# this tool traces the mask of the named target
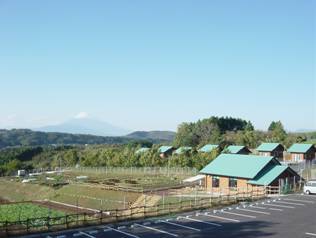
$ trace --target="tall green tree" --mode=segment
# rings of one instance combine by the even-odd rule
[[[269,133],[269,140],[273,142],[284,142],[287,136],[287,134],[281,121],[272,121],[268,129]]]

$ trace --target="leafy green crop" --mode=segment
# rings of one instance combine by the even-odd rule
[[[62,212],[58,211],[32,204],[27,203],[23,203],[23,204],[0,205],[0,222],[7,221],[13,222],[18,221],[23,221],[29,219],[35,218],[50,217],[58,217],[65,216],[66,214]]]

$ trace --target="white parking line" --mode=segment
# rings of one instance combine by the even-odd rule
[[[108,228],[103,231],[108,231],[108,229],[112,230],[119,233],[123,234],[130,237],[136,238],[140,238],[140,237],[126,232],[119,230],[109,227],[105,227]]]
[[[305,234],[311,236],[315,236],[316,238],[316,233],[310,233],[306,232]]]
[[[59,235],[61,236],[57,236],[56,238],[66,238],[66,235]]]
[[[79,234],[80,234],[87,237],[92,238],[96,238],[96,237],[89,234],[85,232],[80,231]]]
[[[291,209],[295,209],[295,207],[282,205],[272,204],[268,203],[266,204],[267,203],[261,205],[276,207],[287,208]]]
[[[261,214],[269,215],[271,214],[267,212],[257,211],[248,209],[247,209],[240,208],[236,210],[239,210],[249,212]]]
[[[200,232],[202,230],[188,226],[183,225],[167,221],[161,221],[159,222],[163,223],[179,227],[188,229]]]
[[[183,217],[182,216],[178,217],[180,219],[184,219],[197,222],[206,224],[215,226],[219,227],[223,226],[222,225],[215,223],[204,221],[200,220],[187,217]]]
[[[209,213],[199,213],[199,215],[205,216],[213,218],[217,218],[217,219],[230,221],[235,222],[240,222],[240,220],[233,219],[229,218],[222,217],[214,215],[210,215]]]
[[[227,214],[238,216],[250,218],[256,218],[256,216],[253,216],[244,214],[236,213],[232,212],[222,211],[222,213]]]
[[[151,227],[138,224],[133,224],[136,226],[151,230],[165,234],[175,237],[178,237],[178,235],[173,233],[170,233],[166,231]]]
[[[299,203],[287,202],[281,201],[277,201],[274,203],[279,203],[288,205],[301,206],[306,206],[306,204]]]
[[[254,206],[250,206],[250,208],[260,209],[265,210],[267,210],[267,208],[263,207]]]
[[[313,204],[316,202],[312,201],[303,200],[295,199],[290,199],[284,198],[283,200],[289,201],[300,202]]]
[[[307,198],[310,198],[312,200],[316,199],[316,196],[310,195],[300,194],[299,196]]]
[[[276,211],[283,211],[283,209],[273,208],[269,208],[269,210]]]

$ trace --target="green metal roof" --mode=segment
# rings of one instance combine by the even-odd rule
[[[231,154],[236,154],[240,152],[241,150],[245,148],[245,146],[244,146],[230,145],[232,146],[228,146],[227,149]]]
[[[276,179],[286,170],[290,167],[282,165],[276,165],[274,166],[268,166],[264,169],[252,180],[248,181],[249,184],[256,185],[269,185]]]
[[[165,153],[170,150],[174,148],[171,146],[161,146],[158,151],[160,152],[158,153]]]
[[[197,151],[206,153],[211,152],[215,149],[216,149],[220,146],[212,144],[208,144],[204,146]]]
[[[139,149],[134,153],[138,154],[146,152],[150,150],[149,148],[144,147]]]
[[[186,146],[182,147],[179,147],[174,153],[179,155],[189,151],[192,150],[192,147],[187,147],[189,146],[185,147]]]
[[[294,144],[286,151],[293,153],[306,153],[310,148],[314,146],[313,144]]]
[[[282,145],[279,143],[263,143],[255,150],[260,151],[262,151],[271,152],[276,149],[279,145]]]
[[[205,174],[224,176],[231,177],[236,177],[252,179],[268,164],[272,161],[276,164],[280,164],[274,157],[270,156],[245,155],[236,154],[221,154],[213,161],[200,171],[200,173]]]

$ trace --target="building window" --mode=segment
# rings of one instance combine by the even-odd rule
[[[294,154],[294,160],[295,162],[299,162],[301,160],[300,155],[301,154]]]
[[[229,187],[232,188],[237,188],[237,179],[235,178],[229,178]]]
[[[213,176],[212,179],[212,187],[214,188],[218,188],[219,186],[219,177]]]

